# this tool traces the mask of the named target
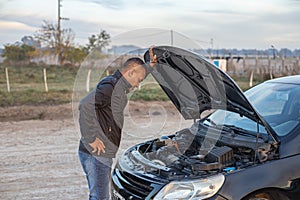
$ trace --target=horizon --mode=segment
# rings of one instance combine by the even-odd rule
[[[184,3],[178,0],[169,1],[162,1],[158,0],[141,2],[136,0],[132,1],[118,0],[109,1],[105,0],[65,0],[61,2],[61,17],[71,19],[62,21],[62,28],[71,28],[75,33],[75,45],[83,45],[88,43],[88,38],[93,34],[98,34],[101,30],[105,30],[114,38],[121,34],[128,33],[137,30],[151,28],[163,30],[167,32],[172,30],[196,43],[204,49],[212,48],[215,49],[268,49],[272,46],[277,49],[286,48],[293,50],[300,48],[300,25],[298,21],[300,17],[300,0],[266,0],[262,2],[259,0],[254,0],[250,2],[239,2],[232,0],[216,0],[212,1],[204,0],[199,1],[193,0]],[[5,44],[12,44],[18,41],[24,36],[29,35],[33,36],[35,32],[40,28],[44,19],[45,20],[57,25],[57,10],[58,2],[49,0],[42,1],[34,0],[23,1],[19,0],[2,1],[0,3],[0,48],[3,48]]]

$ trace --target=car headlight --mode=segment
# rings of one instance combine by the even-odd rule
[[[168,184],[162,189],[161,189],[155,197],[154,200],[165,200],[186,199],[192,200],[195,199],[203,199],[211,197],[217,193],[218,191],[222,186],[225,180],[225,176],[223,174],[219,174],[203,179],[194,180],[180,181],[173,181]]]

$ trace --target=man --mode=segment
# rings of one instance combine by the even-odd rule
[[[78,152],[80,161],[87,178],[89,190],[89,200],[103,199],[107,200],[110,198],[109,191],[112,161],[116,154],[120,143],[124,117],[123,112],[128,100],[126,94],[131,90],[138,86],[143,79],[145,78],[149,71],[156,63],[156,56],[153,55],[152,48],[149,49],[151,61],[148,65],[144,63],[144,61],[137,57],[131,58],[126,61],[120,70],[115,71],[113,74],[102,79],[94,90],[81,100],[79,107],[79,121],[81,134],[81,138]]]

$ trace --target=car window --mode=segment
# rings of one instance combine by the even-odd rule
[[[300,126],[300,88],[298,85],[278,83],[263,83],[245,92],[245,95],[250,102],[253,106],[258,112],[268,123],[271,126],[278,136],[283,136],[287,135]],[[260,133],[267,134],[265,127],[261,125],[257,126],[257,122],[256,122],[249,118],[241,115],[237,113],[226,110],[217,110],[209,116],[207,121],[204,121],[207,125],[211,125],[212,123],[218,125],[229,125],[244,129],[253,132],[257,132],[258,128]]]
[[[257,132],[258,128],[260,133],[267,134],[266,130],[265,129],[262,125],[259,125],[259,127],[257,127],[257,123],[251,119],[245,116],[243,116],[237,113],[226,110],[218,110],[208,117],[209,120],[208,120],[204,122],[208,125],[211,125],[206,123],[213,123],[217,125],[224,125],[233,126],[249,131],[253,132]]]
[[[280,89],[276,87],[278,85],[270,84],[261,84],[254,89],[249,91],[245,92],[246,97],[248,98],[251,103],[255,108],[262,116],[275,115],[282,114],[285,106],[289,99],[290,91],[288,90],[283,90],[281,87]]]
[[[298,85],[279,83],[264,83],[244,93],[254,107],[264,118],[270,125],[279,136],[284,136],[292,132],[295,128],[299,126],[300,114],[300,89]]]

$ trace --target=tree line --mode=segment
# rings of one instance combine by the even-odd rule
[[[59,29],[57,25],[44,20],[41,27],[42,28],[35,32],[33,36],[24,36],[21,40],[21,42],[16,42],[13,44],[5,44],[3,52],[2,57],[4,57],[4,63],[12,65],[25,64],[29,64],[31,60],[39,56],[43,57],[51,55],[56,56],[58,64],[62,65],[66,63],[70,63],[74,65],[79,65],[90,52],[95,48],[101,51],[104,47],[108,45],[110,41],[110,34],[105,31],[106,30],[102,30],[97,34],[92,34],[88,39],[88,43],[83,46],[75,46],[74,41],[75,36],[75,32],[71,28]]]

